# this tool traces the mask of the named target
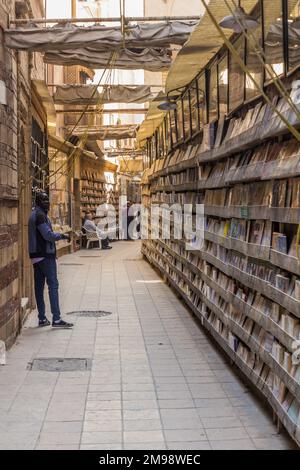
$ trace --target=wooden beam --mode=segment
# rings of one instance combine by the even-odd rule
[[[76,20],[76,8],[77,0],[71,0],[71,11],[72,21]]]

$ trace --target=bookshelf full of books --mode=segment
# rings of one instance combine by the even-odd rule
[[[247,112],[244,118],[231,118],[224,127],[224,120],[204,126],[202,141],[183,144],[163,158],[156,159],[142,177],[142,203],[147,206],[159,204],[203,204],[205,217],[204,245],[200,249],[188,250],[185,238],[175,238],[171,216],[171,238],[144,239],[142,243],[142,253],[180,295],[200,321],[234,363],[267,400],[278,418],[296,442],[300,445],[300,230],[300,145],[271,113],[267,106],[260,103]],[[160,234],[162,223],[156,228]]]
[[[104,175],[101,174],[94,171],[83,170],[81,174],[81,188],[80,186],[81,194],[81,211],[83,214],[89,212],[96,214],[96,210],[99,205],[107,202],[107,198],[106,183]]]
[[[81,198],[80,196],[81,207],[81,211],[83,215],[88,212],[91,212],[95,216],[99,205],[107,203],[113,205],[118,211],[118,193],[113,175],[105,175],[101,172],[98,172],[84,169],[81,173],[80,190]]]

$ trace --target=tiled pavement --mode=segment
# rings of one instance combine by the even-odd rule
[[[16,344],[8,354],[8,364],[0,369],[0,449],[252,449],[294,449],[294,445],[284,433],[278,435],[271,419],[271,415],[242,383],[199,325],[173,293],[139,254],[139,242],[115,242],[111,251],[87,250],[60,258],[59,263],[61,305],[64,313],[80,309],[100,309],[111,311],[112,315],[100,318],[65,317],[74,320],[75,326],[72,331],[36,328],[36,314],[32,314]],[[26,370],[27,364],[35,357],[76,357],[93,359],[92,371],[59,373]]]

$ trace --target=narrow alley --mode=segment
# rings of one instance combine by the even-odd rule
[[[276,428],[272,423],[272,415],[239,378],[198,322],[140,254],[140,242],[114,242],[112,251],[84,250],[59,258],[59,272],[62,312],[65,319],[70,319],[75,325],[73,330],[54,330],[50,328],[37,328],[37,313],[32,311],[21,334],[7,355],[7,365],[0,368],[0,449],[116,449],[293,449],[294,445],[284,431],[278,435]],[[91,370],[64,372],[29,370],[30,363],[37,358],[77,358],[90,360]],[[94,311],[98,309],[107,312],[107,316],[78,316],[69,312]]]

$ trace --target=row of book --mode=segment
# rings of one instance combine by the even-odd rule
[[[285,332],[295,339],[300,339],[300,320],[280,305],[260,293],[241,284],[237,279],[233,279],[211,264],[201,258],[201,255],[191,251],[187,251],[184,245],[171,240],[165,240],[163,243],[171,250],[182,258],[186,258],[188,262],[192,264],[207,276],[213,280],[215,284],[222,288],[225,293],[230,293],[245,304],[266,317],[270,318],[274,322]],[[209,286],[202,284],[197,279],[197,287],[204,293],[211,299],[210,295],[211,291]],[[192,270],[181,261],[182,265],[180,269],[187,274],[188,279]],[[167,257],[170,258],[169,252]],[[167,249],[163,253],[167,253]]]
[[[185,148],[179,148],[173,153],[162,159],[157,159],[151,171],[153,173],[175,165],[183,161],[191,159],[198,155],[201,157],[201,152],[215,148],[219,148],[222,145],[232,145],[232,139],[235,139],[242,135],[244,139],[248,134],[252,141],[255,140],[255,135],[260,138],[265,134],[266,136],[274,129],[282,127],[282,123],[280,119],[268,104],[259,103],[253,108],[249,109],[244,118],[231,118],[227,124],[223,116],[219,120],[216,129],[214,124],[208,124],[203,127],[203,139],[200,144],[190,145]],[[281,144],[268,144],[254,150],[250,150],[242,154],[235,164],[237,168],[241,166],[249,166],[249,177],[260,176],[266,178],[276,174],[280,175],[280,171],[286,169],[293,167],[299,171],[299,142],[292,140]],[[272,104],[284,113],[293,115],[293,111],[289,110],[285,107],[286,104],[284,99],[278,101],[276,96]],[[265,163],[264,171],[264,175],[257,175],[250,170],[252,166],[261,163]],[[277,161],[278,168],[276,171],[276,166],[267,164],[273,161]],[[256,133],[252,134],[255,127]]]
[[[205,251],[221,261],[225,264],[237,268],[245,273],[258,278],[270,284],[280,290],[284,293],[300,301],[300,279],[296,276],[272,265],[244,255],[235,251],[229,250],[222,246],[205,240],[204,252]]]
[[[106,202],[107,198],[105,194],[103,197],[98,197],[83,195],[81,195],[81,202],[84,203],[88,202],[89,203],[93,203],[91,204],[97,203],[99,204],[103,202]]]
[[[181,185],[198,181],[205,187],[214,187],[226,186],[234,182],[238,182],[250,180],[264,180],[287,176],[293,176],[300,173],[300,143],[295,144],[293,140],[289,145],[285,144],[281,145],[277,144],[263,146],[254,151],[250,150],[239,156],[226,159],[219,162],[214,165],[210,164],[204,164],[174,174],[158,177],[152,187],[153,190],[161,186]],[[276,182],[279,192],[285,190],[280,188],[282,185],[283,189],[287,183]],[[283,194],[279,199],[282,203],[286,202]]]
[[[223,219],[211,217],[206,217],[205,224],[205,228],[208,232],[213,233],[222,237],[227,238],[227,237],[248,243],[271,248],[276,251],[286,254],[293,257],[297,257],[297,226],[292,225],[293,230],[289,229],[287,234],[273,230],[273,222],[266,220],[254,220],[238,219],[234,218],[230,219]]]
[[[105,177],[103,173],[86,169],[83,169],[81,172],[81,180],[87,180],[88,182],[93,184],[94,182],[105,183],[106,181]]]
[[[105,194],[106,192],[106,190],[101,188],[101,189],[88,189],[83,187],[81,193],[81,194],[90,195],[94,195]]]
[[[282,130],[286,125],[277,113],[278,111],[293,125],[298,123],[298,117],[287,102],[285,97],[279,99],[277,95],[272,100],[271,104],[260,102],[253,107],[249,109],[243,117],[235,117],[231,118],[226,129],[226,123],[224,117],[219,119],[214,141],[214,149],[222,145],[231,143],[232,139],[236,139],[242,136],[243,138],[242,142],[247,141],[247,136],[251,141],[274,135]],[[296,88],[292,90],[290,96],[293,102],[298,104],[299,98]]]
[[[291,178],[286,180],[279,180],[263,182],[254,182],[250,184],[238,184],[230,188],[226,188],[214,190],[205,190],[204,204],[208,205],[225,206],[255,206],[281,208],[300,208],[300,178]]]
[[[104,190],[105,188],[105,183],[103,182],[84,180],[82,180],[82,182],[81,189],[84,190],[92,189],[97,190]]]
[[[233,307],[220,295],[210,286],[206,284],[203,280],[184,266],[183,263],[175,258],[170,257],[170,253],[159,247],[158,250],[165,259],[168,260],[169,264],[176,269],[172,277],[177,284],[180,280],[180,275],[177,271],[182,271],[183,275],[199,289],[199,292],[222,312],[223,321],[226,325],[226,318],[230,318],[235,323],[242,328],[243,331],[257,343],[258,347],[273,356],[280,366],[298,383],[300,383],[300,368],[299,364],[294,364],[292,358],[292,353],[286,348],[275,338],[273,334],[267,331],[258,323],[246,315],[239,309]],[[294,323],[293,333],[296,329],[296,338],[299,338],[299,321],[290,317],[293,321],[290,322],[289,327]],[[288,315],[284,315],[280,321],[280,326],[288,325],[287,321]],[[194,291],[190,289],[188,291],[185,287],[184,291],[193,297],[193,302],[195,305],[194,296]],[[201,301],[199,298],[198,308]]]
[[[165,176],[161,176],[156,179],[155,183],[156,184],[151,187],[155,189],[156,186],[163,186],[178,185],[182,184],[195,182],[199,180],[199,170],[196,168],[190,168],[180,172]]]
[[[167,258],[170,265],[166,266],[166,261],[162,261],[165,252],[162,247],[158,248],[159,255],[146,247],[146,251],[149,258],[153,258],[161,267],[163,272],[167,272],[170,277],[181,291],[188,297],[190,301],[206,319],[213,329],[227,342],[229,346],[236,354],[268,388],[281,405],[293,423],[300,428],[299,402],[293,393],[289,391],[285,382],[273,371],[271,367],[262,360],[261,354],[252,350],[251,347],[239,338],[238,334],[234,333],[226,323],[226,317],[230,318],[236,324],[253,340],[258,344],[259,350],[263,351],[273,357],[288,374],[298,383],[300,383],[300,365],[293,363],[292,353],[285,348],[273,335],[239,310],[231,307],[219,294],[209,287],[202,283],[202,287],[198,294],[192,290],[181,274],[177,271],[172,269],[172,260],[168,252]],[[218,307],[220,311],[224,312],[223,320],[203,302],[201,295],[205,295],[209,301]],[[282,324],[286,324],[286,319],[282,319]],[[178,265],[174,264],[174,266],[178,271]]]
[[[195,205],[198,204],[203,204],[203,195],[200,193],[192,191],[180,192],[175,193],[173,192],[166,192],[162,191],[154,194],[151,202],[155,203],[178,204],[182,204],[180,205],[189,204]]]

